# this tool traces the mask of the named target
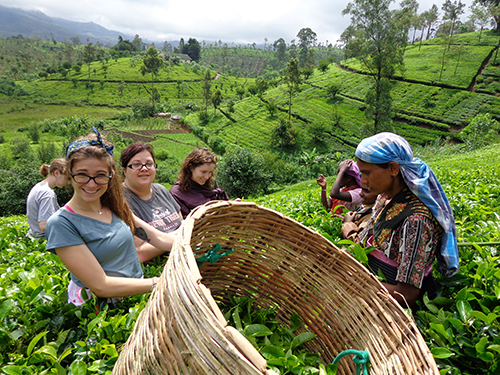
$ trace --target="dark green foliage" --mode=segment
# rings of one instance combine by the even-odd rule
[[[27,138],[22,136],[17,137],[12,139],[10,143],[10,148],[12,155],[13,159],[24,162],[25,161],[30,160],[32,156],[32,152],[30,142]]]
[[[197,114],[199,120],[202,125],[206,125],[208,124],[210,120],[210,116],[208,113],[208,112],[203,111],[199,111]]]
[[[14,162],[12,169],[8,171],[0,171],[0,212],[2,212],[2,216],[18,215],[22,215],[26,214],[26,199],[31,189],[35,184],[43,179],[39,172],[40,165],[41,163],[25,159],[21,161],[19,159]]]
[[[144,100],[138,99],[137,99],[132,102],[131,108],[135,118],[146,118],[151,116],[155,113],[155,109],[152,103],[152,102]]]
[[[209,145],[213,152],[219,155],[224,155],[226,151],[227,145],[221,137],[216,136],[209,139]]]
[[[278,148],[283,151],[284,150],[294,150],[297,146],[297,140],[298,132],[293,128],[292,123],[288,120],[280,116],[279,122],[274,128],[272,134],[272,140],[271,145]]]
[[[28,137],[30,138],[32,142],[36,144],[38,143],[40,139],[40,135],[39,128],[37,123],[33,124],[28,127]]]
[[[318,65],[318,70],[324,73],[328,70],[329,64],[328,60],[321,60]]]
[[[219,165],[218,170],[217,179],[221,187],[226,190],[229,196],[233,198],[240,198],[254,196],[267,191],[269,182],[270,173],[265,170],[262,157],[254,153],[251,149],[245,148],[237,148],[226,152]]]
[[[4,79],[0,79],[0,93],[2,93],[9,96],[21,96],[28,95],[28,94],[24,89],[17,85],[16,84],[15,82]]]
[[[40,142],[40,143],[36,153],[39,162],[46,164],[50,164],[52,160],[58,157],[62,157],[60,150],[58,150],[55,143],[53,142],[46,142],[44,141]]]

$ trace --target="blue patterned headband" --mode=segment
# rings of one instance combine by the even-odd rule
[[[113,157],[113,151],[114,145],[109,146],[104,143],[100,134],[98,130],[93,126],[92,127],[94,131],[97,136],[97,140],[84,139],[73,142],[68,146],[66,152],[68,158],[70,153],[80,149],[87,146],[98,146],[103,148]]]

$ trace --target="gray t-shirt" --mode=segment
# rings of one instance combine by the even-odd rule
[[[55,192],[51,189],[47,183],[40,182],[33,186],[33,187],[29,193],[26,204],[27,215],[27,219],[30,227],[27,234],[39,238],[45,237],[45,232],[40,231],[39,222],[47,221],[50,216],[56,212],[59,208]]]
[[[180,206],[175,200],[167,189],[163,185],[156,183],[151,184],[152,194],[150,200],[144,200],[140,198],[128,188],[124,187],[125,197],[131,209],[135,215],[146,222],[150,225],[159,230],[167,233],[176,230],[181,224],[182,220],[179,214],[180,210]]]
[[[46,249],[54,253],[56,248],[77,245],[85,244],[96,258],[107,276],[119,277],[140,278],[144,275],[141,266],[134,243],[132,232],[126,223],[119,218],[113,213],[112,222],[109,224],[71,212],[62,208],[49,218],[46,229],[47,241]],[[81,287],[87,287],[71,273],[71,280]]]

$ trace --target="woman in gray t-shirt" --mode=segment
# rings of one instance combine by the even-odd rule
[[[57,197],[53,189],[56,187],[62,188],[69,182],[65,173],[66,165],[66,160],[63,158],[58,158],[53,160],[50,165],[44,164],[40,167],[40,174],[45,178],[33,186],[28,195],[26,203],[27,218],[30,229],[27,234],[39,238],[44,238],[46,225],[48,218],[58,210],[59,206],[57,201]]]
[[[160,231],[169,233],[174,231],[180,227],[182,221],[180,211],[180,207],[167,189],[162,185],[154,182],[156,175],[156,163],[154,153],[150,146],[141,142],[137,142],[127,147],[121,154],[120,163],[122,167],[123,185],[126,199],[134,214]]]
[[[161,232],[148,225],[132,213],[125,200],[112,152],[113,146],[103,139],[94,127],[95,133],[72,142],[67,148],[67,175],[71,180],[74,192],[69,202],[50,217],[47,223],[47,250],[55,252],[71,273],[71,279],[68,288],[68,301],[76,305],[83,303],[82,293],[91,291],[99,298],[115,298],[147,293],[157,284],[157,278],[144,279],[140,262],[141,253],[135,247],[132,233],[148,241],[156,248],[165,252],[170,250],[175,238],[173,235]]]

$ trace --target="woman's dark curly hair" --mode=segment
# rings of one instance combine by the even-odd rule
[[[192,177],[192,169],[204,164],[211,163],[215,164],[215,167],[217,167],[217,158],[215,154],[211,152],[205,147],[198,147],[189,153],[181,164],[181,169],[178,175],[178,180],[180,188],[184,191],[188,191],[191,189]],[[214,187],[215,177],[215,168],[213,173],[210,179],[203,185],[211,189]]]

